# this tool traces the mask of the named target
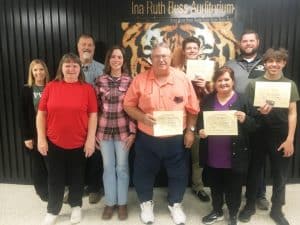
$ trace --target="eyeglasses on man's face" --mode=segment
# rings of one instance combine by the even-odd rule
[[[163,55],[152,55],[152,58],[156,60],[160,60],[161,59],[165,60],[170,58],[170,55],[166,55],[162,54]]]

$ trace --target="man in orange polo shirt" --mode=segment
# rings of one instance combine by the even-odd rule
[[[138,131],[136,136],[135,149],[136,153],[134,165],[134,170],[133,181],[140,201],[141,213],[141,220],[146,224],[154,222],[153,205],[153,188],[156,174],[158,173],[161,164],[166,168],[168,177],[168,195],[169,209],[172,217],[175,224],[184,224],[187,219],[181,207],[181,204],[188,180],[188,153],[187,149],[193,144],[196,119],[199,111],[199,104],[191,82],[186,77],[184,73],[171,67],[171,53],[170,49],[166,43],[160,43],[153,48],[151,57],[152,61],[152,68],[136,76],[128,90],[124,100],[124,108],[127,113],[138,122]],[[157,111],[182,111],[183,117],[182,134],[162,136],[154,136],[153,126],[156,122],[152,112]]]

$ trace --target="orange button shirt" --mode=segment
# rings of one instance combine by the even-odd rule
[[[128,90],[124,99],[124,105],[126,106],[137,107],[145,113],[151,114],[155,111],[177,111],[181,110],[184,112],[184,116],[183,121],[184,121],[183,128],[187,127],[186,126],[186,121],[187,111],[191,114],[197,115],[199,111],[199,102],[196,95],[192,85],[183,72],[171,67],[170,69],[170,73],[167,78],[167,79],[163,84],[159,83],[155,77],[152,69],[146,71],[137,75],[133,80]],[[138,128],[143,132],[149,135],[153,136],[153,127],[146,125],[140,121],[138,121]]]

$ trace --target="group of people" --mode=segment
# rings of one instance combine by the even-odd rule
[[[34,188],[41,199],[48,202],[47,212],[42,225],[54,225],[61,209],[66,185],[68,189],[68,202],[72,208],[70,220],[72,224],[80,223],[82,217],[81,206],[85,185],[93,187],[89,189],[89,199],[91,204],[100,200],[99,193],[102,175],[98,153],[102,154],[103,166],[103,180],[105,204],[101,219],[110,220],[116,210],[121,221],[128,218],[127,206],[128,198],[129,175],[128,154],[133,145],[135,152],[133,182],[140,204],[141,211],[140,216],[143,223],[150,224],[155,221],[154,212],[153,189],[156,176],[162,166],[166,169],[168,182],[168,208],[175,224],[186,224],[186,216],[182,208],[182,201],[188,181],[191,159],[192,165],[192,190],[199,199],[205,202],[210,201],[210,197],[204,190],[203,180],[209,186],[212,202],[212,211],[201,219],[203,224],[211,224],[224,219],[223,208],[224,198],[229,212],[229,225],[236,225],[237,221],[248,222],[256,210],[256,205],[261,209],[269,210],[269,203],[265,197],[264,167],[266,155],[270,158],[273,182],[272,205],[270,215],[277,225],[289,225],[282,211],[282,207],[285,203],[285,186],[287,178],[288,166],[294,151],[293,145],[297,116],[296,103],[299,99],[296,84],[283,75],[283,69],[287,62],[287,52],[283,49],[268,49],[263,56],[258,55],[259,37],[255,31],[249,30],[241,34],[240,45],[241,56],[216,69],[211,82],[200,75],[191,82],[186,75],[186,63],[188,59],[197,60],[200,56],[200,41],[194,37],[187,37],[182,44],[183,62],[172,65],[172,53],[167,43],[158,43],[153,47],[151,56],[152,68],[132,78],[128,72],[124,48],[115,45],[107,51],[104,67],[93,59],[95,47],[94,39],[89,35],[80,35],[78,42],[78,52],[80,57],[72,53],[65,54],[61,60],[54,80],[48,83],[49,75],[45,62],[34,59],[29,66],[28,83],[24,88],[22,102],[24,141],[26,148],[31,149]],[[270,100],[259,107],[253,106],[256,81],[278,82],[287,82],[291,84],[290,102],[288,108],[275,108]],[[203,124],[203,112],[234,110],[238,126],[238,135],[208,135]],[[154,129],[158,119],[153,115],[157,111],[182,111],[183,122],[181,134],[161,136],[155,134]],[[240,213],[242,186],[246,182],[246,204]]]

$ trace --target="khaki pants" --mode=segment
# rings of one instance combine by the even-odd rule
[[[202,169],[199,165],[199,136],[197,135],[195,135],[195,139],[193,144],[191,148],[191,152],[192,168],[192,190],[196,191],[197,192],[203,189],[204,185],[203,184],[202,177],[203,167]]]

